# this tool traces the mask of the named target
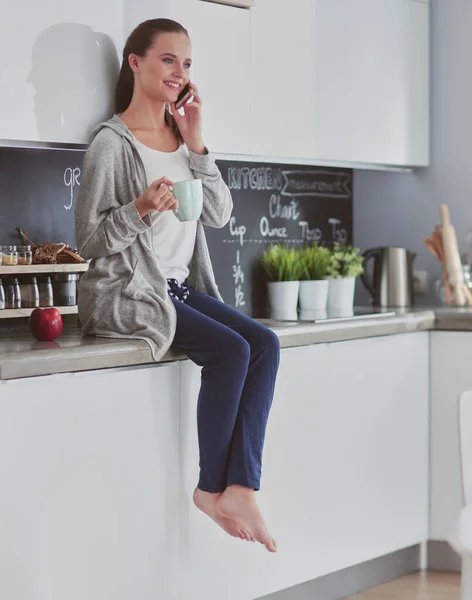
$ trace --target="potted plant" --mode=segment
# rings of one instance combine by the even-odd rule
[[[331,259],[328,269],[329,290],[328,291],[328,309],[335,309],[352,310],[354,299],[355,283],[356,277],[363,273],[364,269],[363,264],[364,260],[360,253],[360,250],[350,245],[346,245],[335,242],[332,252]]]
[[[283,245],[271,245],[262,255],[261,262],[269,280],[268,287],[268,291],[270,311],[270,316],[275,319],[294,320],[298,318],[297,308],[298,304],[300,269],[300,264],[297,251],[293,248],[289,248]]]
[[[326,278],[331,260],[331,252],[329,248],[315,244],[301,248],[298,255],[300,266],[300,294],[299,292],[301,316],[303,318],[309,318],[319,316],[326,311],[329,285],[329,281]]]

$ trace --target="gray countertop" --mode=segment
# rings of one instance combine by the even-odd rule
[[[12,379],[60,373],[82,371],[153,363],[148,345],[143,340],[121,340],[83,336],[77,328],[68,328],[55,342],[36,342],[27,331],[3,333],[0,342],[0,380]],[[324,323],[288,322],[265,320],[259,320],[278,334],[282,348],[350,340],[403,333],[432,330],[472,331],[472,308],[430,308],[426,307],[409,310],[396,310],[394,316],[383,316],[369,319],[332,321]],[[167,353],[162,362],[186,359],[185,355],[174,350]]]

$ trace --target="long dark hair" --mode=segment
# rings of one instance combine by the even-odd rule
[[[135,54],[141,57],[145,56],[159,34],[166,33],[182,33],[189,37],[188,31],[182,25],[175,21],[168,19],[160,18],[145,21],[138,25],[129,36],[125,45],[123,52],[123,59],[115,91],[115,112],[119,114],[125,111],[129,106],[132,99],[134,87],[134,75],[129,63],[129,54]],[[165,114],[166,124],[170,127],[180,142],[183,142],[182,137],[175,121],[171,113],[166,109]]]

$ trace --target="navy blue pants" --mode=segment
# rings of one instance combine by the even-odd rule
[[[184,302],[172,297],[177,313],[177,322],[174,345],[182,350],[193,362],[202,367],[201,382],[197,408],[197,423],[200,457],[200,476],[198,486],[201,490],[214,493],[222,492],[230,485],[241,485],[259,490],[260,486],[262,454],[268,417],[272,402],[279,362],[280,348],[278,337],[269,329],[231,307],[190,287],[190,294]]]

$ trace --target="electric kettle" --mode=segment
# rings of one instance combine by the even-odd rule
[[[406,308],[414,306],[413,269],[413,264],[416,254],[404,248],[390,247],[379,247],[366,250],[363,254],[364,260],[364,272],[361,276],[361,281],[372,296],[373,306]],[[373,260],[372,276],[368,275],[368,263]]]

